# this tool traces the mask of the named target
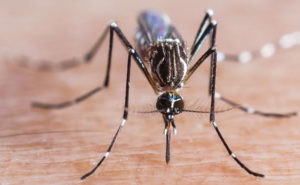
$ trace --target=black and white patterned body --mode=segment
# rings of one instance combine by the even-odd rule
[[[225,141],[219,129],[215,120],[215,99],[218,99],[240,110],[251,114],[255,114],[268,117],[276,117],[278,118],[296,116],[296,112],[283,114],[277,113],[266,113],[249,107],[245,107],[226,98],[215,91],[216,81],[217,52],[215,46],[217,22],[212,19],[213,11],[208,9],[198,30],[194,41],[187,55],[185,44],[182,38],[165,14],[161,14],[151,10],[143,12],[138,16],[138,22],[139,26],[136,35],[136,49],[134,49],[119,27],[116,22],[112,22],[104,31],[96,43],[83,58],[83,62],[87,63],[91,61],[102,44],[106,36],[109,34],[109,47],[106,74],[103,84],[80,96],[73,100],[55,104],[33,102],[31,106],[46,109],[59,109],[74,105],[85,100],[103,89],[107,88],[109,84],[112,55],[113,42],[114,34],[119,38],[128,51],[126,81],[125,98],[122,121],[119,126],[110,144],[105,153],[93,169],[81,177],[82,180],[94,173],[97,169],[109,155],[123,126],[126,124],[129,112],[129,97],[131,66],[131,58],[133,58],[153,89],[156,94],[159,94],[156,104],[156,110],[150,112],[158,112],[162,114],[165,127],[164,132],[166,136],[166,163],[170,161],[171,128],[173,127],[174,134],[177,134],[174,117],[182,112],[209,113],[204,111],[191,110],[185,109],[183,97],[177,92],[207,58],[210,58],[209,93],[211,100],[209,115],[211,123],[228,153],[237,163],[242,168],[248,173],[254,176],[261,177],[265,175],[253,171],[243,164],[233,152]],[[210,46],[204,54],[188,68],[188,66],[193,59],[207,37],[210,37]],[[239,59],[240,62],[246,62],[253,57],[246,52],[239,56],[227,55],[223,55],[222,59]],[[69,60],[64,62],[59,65],[59,69],[65,69],[79,65],[81,60]],[[270,45],[263,49],[262,56],[266,56],[270,55]],[[290,38],[284,38],[282,44],[283,48],[288,44]]]
[[[186,51],[185,44],[181,36],[174,27],[171,23],[169,18],[165,14],[161,14],[154,11],[145,11],[138,16],[138,21],[139,27],[136,33],[136,47],[142,58],[145,62],[149,63],[151,71],[151,75],[153,79],[156,83],[156,88],[160,91],[174,91],[179,89],[183,87],[183,81],[185,76],[187,72],[187,65],[188,57]]]

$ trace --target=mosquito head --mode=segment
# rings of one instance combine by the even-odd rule
[[[174,116],[175,115],[179,114],[183,111],[184,107],[184,103],[183,99],[180,95],[175,92],[165,92],[159,96],[157,100],[156,107],[158,111],[165,115],[168,120],[172,120]]]

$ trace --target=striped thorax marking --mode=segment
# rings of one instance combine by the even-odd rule
[[[187,56],[185,50],[182,45],[179,39],[166,39],[164,40],[160,40],[155,44],[152,45],[150,51],[150,58],[151,72],[152,76],[157,82],[160,89],[164,91],[167,90],[175,90],[182,87],[181,83],[185,76],[187,71]]]

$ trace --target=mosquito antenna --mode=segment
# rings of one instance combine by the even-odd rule
[[[181,112],[197,113],[201,113],[206,114],[210,113],[210,111],[194,110],[191,110],[185,109]],[[222,110],[215,111],[215,113],[221,113],[229,111],[236,108],[237,107],[230,107],[230,108]]]
[[[158,110],[152,110],[150,111],[136,111],[136,113],[141,113],[144,114],[142,113],[148,114],[155,113],[159,113],[162,111]]]

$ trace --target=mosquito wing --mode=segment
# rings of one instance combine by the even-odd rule
[[[151,44],[155,44],[158,40],[177,39],[179,39],[184,47],[184,43],[181,36],[176,29],[172,24],[169,18],[166,14],[162,14],[158,12],[152,10],[148,10],[143,12],[138,16],[138,25],[139,25],[138,29],[136,33],[136,46],[142,57],[147,60],[148,56],[148,54],[147,50]]]

